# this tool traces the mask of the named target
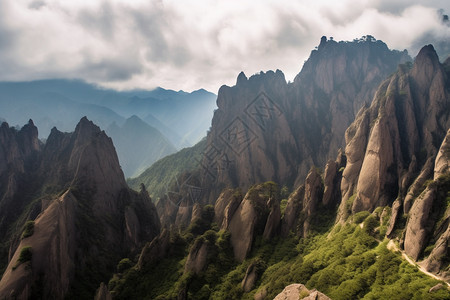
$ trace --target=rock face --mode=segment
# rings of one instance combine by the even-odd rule
[[[448,129],[446,136],[437,154],[434,169],[434,180],[438,179],[441,176],[445,174],[450,172],[450,129]]]
[[[271,180],[292,185],[302,183],[312,165],[323,166],[330,158],[335,156],[339,148],[344,146],[344,131],[353,120],[357,111],[372,98],[378,85],[389,74],[402,62],[409,59],[406,53],[389,50],[385,44],[370,37],[347,43],[328,40],[324,37],[317,50],[314,50],[300,73],[292,83],[287,84],[282,71],[262,73],[248,78],[242,73],[238,76],[236,85],[232,87],[224,86],[220,88],[217,100],[218,109],[214,115],[202,161],[202,174],[205,185],[212,188],[209,198],[210,202],[215,201],[224,186],[240,187],[245,190],[255,183]]]
[[[406,195],[406,188],[411,184],[411,180],[423,167],[427,158],[434,158],[450,124],[448,113],[450,100],[448,92],[449,81],[443,65],[440,64],[433,47],[430,45],[423,48],[418,55],[412,68],[407,65],[401,65],[396,73],[381,84],[370,107],[364,108],[358,115],[355,121],[346,132],[346,149],[347,165],[343,173],[341,188],[342,194],[341,215],[345,215],[347,209],[354,213],[365,210],[372,211],[375,207],[389,205],[400,195],[403,200]]]
[[[167,229],[163,229],[160,235],[152,240],[151,242],[146,244],[142,250],[140,254],[137,266],[139,270],[146,267],[145,266],[154,264],[165,257],[169,251],[170,241],[170,234]]]
[[[208,260],[208,255],[210,246],[208,241],[201,239],[197,239],[191,248],[185,264],[185,273],[191,272],[195,274],[199,274],[206,267]]]
[[[311,224],[319,211],[330,210],[335,211],[339,194],[336,189],[340,182],[340,177],[341,171],[337,168],[341,164],[336,161],[329,161],[325,169],[325,175],[322,177],[317,168],[313,167],[310,170],[304,184],[297,188],[289,197],[281,223],[281,235],[284,237],[288,236],[291,232],[300,236],[306,237],[310,231]]]
[[[231,233],[231,237],[230,241],[233,248],[235,259],[241,262],[245,259],[252,247],[254,237],[259,234],[265,234],[267,239],[277,232],[280,221],[279,214],[279,196],[277,190],[277,186],[271,182],[256,185],[249,190],[233,214],[230,213],[230,221],[228,227],[225,228]],[[230,202],[234,207],[237,203]],[[232,212],[231,208],[228,212]]]
[[[256,193],[256,195],[250,194],[252,195],[247,194],[237,209],[230,222],[228,229],[231,234],[231,243],[233,247],[234,255],[238,261],[242,262],[250,251],[256,231],[258,231],[258,226],[264,218],[262,214],[265,206],[265,199]],[[257,197],[250,197],[255,196]]]
[[[427,45],[420,51],[413,65],[400,65],[397,71],[380,85],[370,106],[362,109],[355,120],[346,131],[346,149],[347,164],[344,170],[341,185],[342,200],[339,211],[340,219],[345,219],[348,214],[364,211],[372,211],[377,207],[392,206],[392,213],[387,231],[388,237],[394,237],[396,224],[402,214],[408,215],[403,238],[405,252],[415,260],[423,259],[426,246],[436,244],[429,255],[422,264],[437,274],[444,265],[444,257],[448,256],[447,237],[448,215],[446,211],[446,199],[450,185],[448,164],[449,160],[450,97],[449,92],[450,83],[449,60],[441,65],[432,45]],[[448,276],[442,269],[442,276]]]
[[[2,123],[0,127],[0,237],[3,241],[12,239],[8,232],[9,227],[15,222],[27,204],[29,203],[30,193],[33,190],[35,181],[31,173],[35,172],[38,167],[39,154],[42,146],[38,139],[38,132],[31,119],[22,129],[18,130],[9,127],[7,123]],[[6,264],[9,256],[7,249],[0,245],[0,271]],[[34,218],[37,214],[31,211]],[[16,240],[15,247],[19,243]]]
[[[409,213],[409,217],[406,228],[404,246],[405,252],[416,260],[420,259],[427,244],[435,243],[430,255],[421,263],[425,268],[431,272],[438,273],[444,278],[449,278],[450,274],[445,267],[445,261],[449,254],[448,249],[450,218],[450,208],[447,207],[450,185],[450,173],[445,168],[446,161],[445,156],[449,141],[448,134],[443,141],[438,154],[434,165],[437,166],[434,173],[434,180],[427,181],[427,186],[423,192],[415,199]]]
[[[302,228],[304,219],[299,217],[303,207],[303,201],[305,193],[305,186],[301,185],[289,196],[287,204],[285,210],[284,216],[282,220],[281,235],[286,238],[290,232],[303,232]]]
[[[450,225],[447,225],[447,230],[441,235],[427,259],[422,262],[422,266],[424,266],[427,271],[431,272],[436,273],[442,277],[446,281],[450,280],[450,274],[445,268],[445,259],[449,257],[449,251],[450,229]],[[448,219],[450,212],[446,212],[446,216]]]
[[[260,267],[257,261],[253,261],[248,267],[245,274],[244,278],[241,283],[241,286],[245,293],[249,292],[253,289],[255,284],[262,272],[261,273]]]
[[[97,291],[96,295],[94,299],[97,300],[112,300],[112,297],[109,291],[108,290],[107,286],[102,282],[98,290]]]
[[[279,200],[273,198],[269,198],[267,202],[267,206],[270,210],[266,223],[263,234],[263,238],[268,240],[278,235],[281,221],[281,215],[280,204]]]
[[[429,235],[434,225],[435,220],[431,218],[433,203],[436,198],[436,187],[433,186],[426,189],[415,201],[410,213],[410,219],[407,226],[404,245],[405,252],[415,260],[418,260],[422,250],[429,239]]]
[[[274,298],[274,300],[296,300],[300,299],[315,300],[327,300],[331,299],[324,294],[315,290],[309,290],[302,284],[292,284],[286,287],[285,287],[283,291]]]
[[[54,128],[42,150],[34,162],[35,169],[26,174],[37,178],[30,188],[34,188],[33,194],[44,195],[40,200],[40,212],[34,222],[34,232],[31,236],[22,238],[16,247],[12,247],[12,256],[0,282],[0,299],[11,295],[62,299],[70,293],[75,295],[81,291],[94,295],[95,287],[99,285],[101,278],[95,278],[86,285],[80,285],[81,276],[86,276],[85,272],[91,272],[89,265],[95,256],[98,271],[103,277],[111,273],[110,266],[114,266],[118,260],[138,248],[144,240],[150,240],[159,233],[160,225],[156,210],[145,190],[138,193],[128,190],[111,139],[93,123],[83,117],[73,133],[62,133]],[[31,247],[32,257],[27,268],[16,268],[20,253],[26,247]],[[24,142],[21,144],[30,147],[36,151],[40,150],[36,143]],[[38,291],[31,288],[37,281],[42,288]],[[71,290],[72,285],[78,281],[77,291]],[[29,212],[21,211],[22,215],[29,216]]]
[[[303,236],[306,236],[309,231],[312,216],[316,213],[319,204],[322,200],[323,192],[323,187],[322,178],[319,173],[317,169],[313,167],[308,174],[305,183],[305,194],[303,202],[303,211],[305,218],[303,229]]]

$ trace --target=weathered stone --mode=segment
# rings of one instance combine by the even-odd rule
[[[210,247],[209,242],[199,237],[192,246],[186,261],[185,266],[184,273],[188,273],[192,272],[193,273],[198,274],[203,271],[206,266]]]
[[[392,210],[391,215],[389,222],[389,224],[386,232],[386,236],[390,238],[392,237],[392,234],[394,230],[397,219],[401,210],[402,204],[402,203],[401,199],[397,198],[394,202],[392,206]]]
[[[303,224],[304,218],[299,217],[303,207],[303,201],[305,193],[305,186],[301,185],[289,196],[282,221],[281,235],[284,237],[288,236],[290,232],[297,232],[299,226],[301,226],[301,232],[303,232]]]
[[[241,283],[241,286],[245,293],[249,292],[253,289],[256,282],[257,281],[260,274],[259,273],[257,263],[253,262],[249,266],[246,271],[244,278]]]
[[[316,290],[309,290],[302,284],[292,284],[290,285],[285,287],[283,291],[274,298],[274,300],[296,300],[300,299],[311,300],[330,300],[330,298],[326,296],[326,295]]]
[[[95,300],[112,300],[112,297],[106,285],[102,282],[97,290],[95,297]]]
[[[436,189],[434,185],[428,187],[415,201],[411,209],[406,229],[404,246],[405,252],[415,260],[419,258],[428,240],[430,232],[434,223],[434,220],[430,219],[433,203],[436,198]]]
[[[450,128],[447,132],[446,136],[440,148],[436,157],[434,171],[434,180],[438,179],[438,177],[449,172],[450,172]]]
[[[267,205],[270,209],[270,211],[264,230],[263,234],[263,238],[268,240],[276,236],[279,232],[280,225],[281,221],[281,216],[280,205],[279,201],[274,198],[269,198]]]

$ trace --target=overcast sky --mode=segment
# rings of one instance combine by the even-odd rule
[[[446,14],[450,14],[450,0],[346,0],[336,1],[314,0],[146,0],[117,0],[107,1],[85,0],[36,0],[0,0],[0,80],[28,80],[48,78],[79,78],[106,86],[121,89],[140,88],[149,89],[159,86],[172,89],[190,91],[201,88],[207,89],[215,93],[222,84],[233,85],[239,72],[244,71],[248,76],[261,71],[281,69],[289,80],[293,79],[323,35],[333,36],[335,40],[351,40],[369,34],[386,42],[390,48],[402,50],[407,48],[412,56],[417,54],[417,41],[428,43],[438,40],[450,41],[450,27],[442,23],[438,10],[443,9]]]

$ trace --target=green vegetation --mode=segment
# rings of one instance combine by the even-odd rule
[[[173,181],[178,175],[188,171],[192,171],[201,168],[199,161],[201,161],[202,153],[206,146],[206,139],[204,139],[192,147],[183,149],[176,153],[168,156],[156,162],[139,176],[139,177],[128,179],[128,185],[137,191],[140,189],[140,184],[143,183],[151,194],[150,196],[155,200],[161,197],[166,193],[167,185]]]
[[[292,283],[303,283],[310,289],[316,288],[333,299],[448,299],[450,295],[447,289],[442,289],[429,294],[429,289],[440,282],[426,276],[402,259],[399,253],[390,252],[387,248],[387,239],[380,243],[377,239],[380,226],[379,215],[383,213],[384,208],[374,213],[362,212],[357,214],[345,224],[329,224],[327,228],[314,229],[314,233],[306,238],[302,238],[292,235],[286,238],[275,238],[271,240],[265,240],[260,236],[256,236],[250,256],[243,262],[238,264],[233,258],[229,232],[218,230],[214,223],[210,223],[211,216],[207,207],[203,213],[202,222],[178,234],[177,253],[141,270],[132,267],[122,276],[115,275],[109,285],[116,299],[173,299],[184,293],[189,299],[253,299],[255,293],[262,289],[267,291],[266,299],[272,299],[286,286]],[[184,266],[189,249],[199,242],[209,242],[208,262],[206,269],[198,274],[185,273]],[[252,264],[256,266],[259,276],[253,289],[246,294],[242,288],[242,282],[248,267]],[[274,192],[272,184],[253,186],[253,193],[269,195]],[[390,215],[385,212],[381,224]]]
[[[366,211],[362,211],[357,213],[353,216],[353,222],[356,224],[358,224],[364,221],[370,214],[370,212]]]
[[[16,264],[13,268],[13,270],[14,270],[20,265],[23,263],[30,261],[31,261],[32,257],[32,247],[30,246],[26,246],[21,249],[18,260],[17,260]]]
[[[122,273],[127,270],[131,268],[134,265],[132,261],[128,258],[124,258],[118,263],[117,267],[117,271],[118,273]]]
[[[35,222],[31,220],[25,223],[23,231],[21,237],[23,239],[32,236],[34,232],[34,226]]]
[[[30,246],[26,246],[22,248],[17,262],[20,264],[21,263],[28,262],[26,261],[31,261],[32,255],[32,247]]]

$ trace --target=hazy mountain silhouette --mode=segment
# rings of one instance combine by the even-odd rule
[[[113,140],[125,177],[133,177],[138,175],[150,166],[157,160],[172,153],[176,152],[176,148],[155,128],[149,125],[136,116],[132,116],[126,120],[122,127],[114,123],[107,128],[106,132]]]
[[[3,116],[12,126],[25,123],[31,117],[39,129],[40,137],[46,137],[54,126],[64,131],[70,131],[82,116],[87,116],[103,128],[107,128],[111,123],[116,122],[119,126],[128,118],[135,114],[141,118],[154,119],[151,125],[163,132],[171,133],[169,139],[176,145],[186,145],[195,143],[205,136],[210,123],[215,105],[216,95],[201,89],[192,93],[180,92],[158,88],[148,91],[144,90],[118,91],[98,87],[79,80],[69,80],[55,79],[53,80],[42,80],[27,82],[0,82],[0,110]],[[176,141],[179,136],[180,140]]]

